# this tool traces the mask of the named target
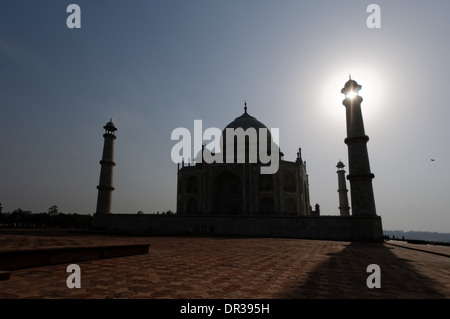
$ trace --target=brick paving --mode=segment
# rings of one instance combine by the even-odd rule
[[[156,237],[85,235],[77,233],[57,232],[50,233],[1,231],[0,236],[0,251],[50,247],[96,246],[116,244],[147,243],[151,245],[148,254],[76,263],[81,267],[81,288],[68,289],[65,282],[69,275],[66,271],[67,265],[58,265],[10,271],[10,280],[0,281],[0,299],[36,298],[41,299],[145,299],[240,299],[367,298],[392,298],[407,299],[450,298],[450,258],[412,249],[407,249],[387,243],[383,244],[273,238],[176,237]],[[365,271],[369,264],[378,264],[381,269],[381,289],[369,289],[365,282],[370,274]],[[439,246],[409,245],[409,248],[429,249],[450,255],[450,247]]]

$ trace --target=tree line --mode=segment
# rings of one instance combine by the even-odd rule
[[[450,233],[443,233],[424,231],[414,231],[392,230],[394,231],[387,230],[383,230],[384,235],[388,236],[391,238],[407,240],[412,240],[432,242],[443,242],[450,243]]]
[[[30,211],[25,211],[19,208],[11,212],[3,212],[2,206],[0,202],[0,227],[5,228],[34,228],[57,227],[73,227],[80,228],[89,227],[92,222],[93,216],[89,215],[72,213],[67,214],[60,212],[56,204],[50,207],[47,212],[33,213]]]

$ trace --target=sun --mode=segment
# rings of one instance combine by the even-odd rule
[[[352,99],[356,97],[358,95],[357,92],[353,91],[350,91],[346,96],[347,98]]]
[[[386,106],[387,98],[392,95],[393,88],[387,85],[385,69],[384,65],[370,65],[358,63],[341,66],[329,65],[317,78],[318,86],[320,89],[318,104],[319,103],[321,113],[327,121],[327,125],[345,125],[345,115],[343,115],[343,98],[353,101],[357,98],[362,98],[362,110],[366,125],[369,126],[379,120],[382,115],[387,113]],[[362,87],[359,93],[349,89],[345,96],[342,94],[341,89],[349,79],[349,73],[351,74],[351,78],[357,81]]]

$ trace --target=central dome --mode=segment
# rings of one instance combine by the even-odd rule
[[[268,134],[267,135],[267,140],[269,144],[272,140],[272,137],[270,131],[267,127],[267,126],[262,123],[259,121],[254,117],[247,113],[247,105],[245,102],[244,113],[226,126],[222,133],[222,138],[226,138],[226,130],[227,128],[234,129],[241,128],[245,131],[250,128],[254,128],[256,131],[259,140],[259,129],[262,128],[267,129]]]
[[[264,124],[259,121],[254,117],[250,115],[249,115],[246,110],[245,113],[238,117],[236,119],[226,126],[224,132],[227,128],[231,128],[235,129],[237,128],[241,128],[245,130],[249,128],[254,128],[257,130],[260,128],[267,128]]]
[[[226,157],[226,148],[229,143],[233,143],[234,155],[235,159],[239,158],[244,159],[245,162],[248,162],[248,154],[251,149],[255,154],[259,154],[260,129],[265,129],[267,133],[266,138],[267,151],[270,153],[272,148],[273,139],[270,131],[267,126],[260,122],[254,117],[247,113],[246,103],[244,108],[245,112],[240,116],[236,118],[230,123],[225,128],[222,132],[221,140],[222,152]],[[236,136],[230,141],[227,140],[227,129],[231,129],[234,131],[239,128],[243,130],[246,136],[244,145],[238,145],[238,140]],[[256,132],[256,140],[252,137]]]

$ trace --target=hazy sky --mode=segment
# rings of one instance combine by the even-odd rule
[[[336,166],[340,158],[347,165],[345,109],[340,91],[350,75],[361,85],[362,107],[368,143],[377,213],[381,216],[384,229],[393,229],[450,232],[450,106],[446,96],[450,88],[450,2],[446,0],[415,1],[347,0],[338,1],[262,0],[163,0],[104,1],[58,0],[39,1],[1,0],[0,5],[0,200],[5,212],[19,208],[38,213],[56,204],[65,213],[95,213],[104,127],[111,117],[118,128],[115,153],[113,211],[123,213],[175,211],[177,169],[170,156],[172,147],[171,132],[179,126],[193,130],[195,118],[203,120],[203,127],[224,127],[242,113],[244,100],[248,101],[248,112],[270,128],[279,128],[281,149],[287,160],[294,161],[299,146],[308,166],[311,204],[320,203],[322,215],[339,215]],[[366,8],[373,2],[381,7],[381,29],[368,29]],[[72,3],[81,6],[81,29],[68,29],[66,7]]]

